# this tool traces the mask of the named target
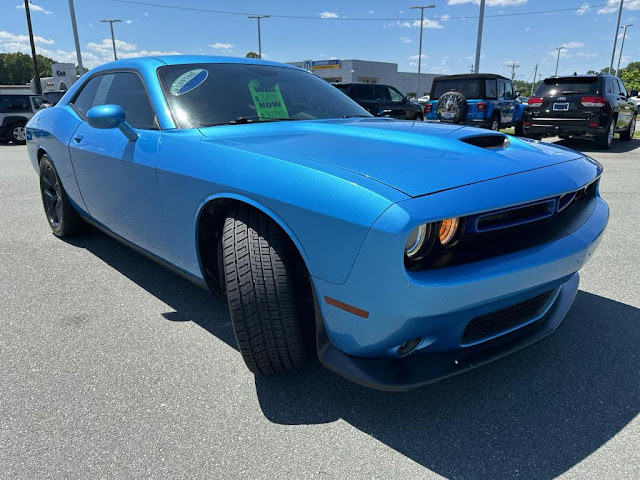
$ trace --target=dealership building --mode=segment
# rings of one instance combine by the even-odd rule
[[[341,82],[355,82],[374,83],[390,85],[396,88],[404,94],[417,92],[419,73],[398,71],[398,64],[394,63],[380,62],[350,59],[350,60],[336,60],[323,60],[317,61],[309,60],[297,62],[288,62],[292,65],[307,69],[330,83]],[[420,96],[429,93],[433,78],[438,75],[423,73],[420,76]]]

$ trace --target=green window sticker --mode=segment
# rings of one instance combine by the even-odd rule
[[[278,84],[271,86],[261,86],[259,79],[254,79],[249,82],[248,86],[259,118],[290,118]]]

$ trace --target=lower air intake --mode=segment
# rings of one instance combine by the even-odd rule
[[[467,325],[461,339],[461,345],[476,343],[483,340],[488,339],[526,323],[537,316],[550,298],[553,292],[549,291],[530,299],[500,310],[474,318]]]

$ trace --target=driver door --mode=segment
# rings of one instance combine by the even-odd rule
[[[80,191],[88,211],[95,220],[121,237],[151,252],[160,232],[162,212],[156,173],[156,159],[161,135],[152,106],[141,78],[136,72],[108,72],[91,78],[71,104],[82,121],[72,136],[69,146],[70,155]],[[92,106],[115,103],[124,109],[126,119],[140,136],[135,142],[130,142],[118,128],[100,129],[91,127],[86,121],[86,113]]]

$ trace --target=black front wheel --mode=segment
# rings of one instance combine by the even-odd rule
[[[59,237],[64,237],[76,235],[82,233],[86,230],[86,224],[75,210],[68,197],[60,181],[59,177],[49,156],[45,154],[42,157],[40,163],[40,187],[43,205],[48,222],[54,234]]]

